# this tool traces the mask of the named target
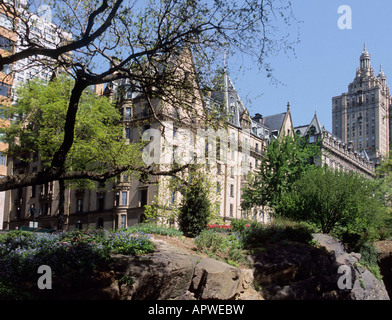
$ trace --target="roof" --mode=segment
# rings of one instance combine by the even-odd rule
[[[271,131],[277,130],[280,131],[282,127],[286,114],[286,112],[284,113],[282,113],[264,117],[263,119],[264,121],[263,122],[264,126],[268,127]]]

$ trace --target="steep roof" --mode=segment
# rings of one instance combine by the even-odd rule
[[[269,116],[264,117],[264,125],[270,129],[271,131],[275,131],[276,130],[280,131],[283,125],[283,122],[285,118],[286,114],[286,112],[282,113]]]

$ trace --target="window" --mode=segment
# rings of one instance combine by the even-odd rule
[[[104,209],[104,194],[98,194],[97,199],[97,210],[99,211],[103,211]]]
[[[126,139],[130,139],[131,134],[130,133],[130,128],[125,128],[125,131]]]
[[[5,166],[7,163],[7,159],[6,155],[0,152],[0,165],[1,165]]]
[[[219,162],[217,165],[217,174],[221,174],[221,165]]]
[[[6,64],[8,65],[4,65],[2,70],[1,71],[2,73],[7,74],[7,75],[11,73],[12,69],[10,65]]]
[[[217,182],[216,187],[216,192],[219,194],[221,190],[221,186],[220,182]]]
[[[12,51],[14,46],[14,42],[11,40],[2,36],[0,36],[0,49],[11,52]]]
[[[83,199],[77,199],[77,212],[83,212]]]
[[[230,204],[230,217],[233,217],[233,204]]]
[[[125,206],[127,205],[127,193],[128,192],[124,191],[122,193],[122,205]]]
[[[10,97],[11,86],[7,84],[3,83],[0,83],[0,94],[1,96]]]
[[[127,228],[126,227],[126,215],[122,214],[121,216],[120,227],[123,229]]]
[[[140,189],[140,206],[143,207],[146,205],[147,205],[147,195],[148,189]]]
[[[13,23],[12,24],[12,19],[6,16],[5,14],[1,13],[0,16],[0,26],[1,26],[7,29],[12,29]]]
[[[232,183],[230,186],[230,197],[234,197],[234,186]]]
[[[131,117],[131,108],[127,107],[126,109],[125,107],[125,113],[124,118],[125,120],[129,120]]]

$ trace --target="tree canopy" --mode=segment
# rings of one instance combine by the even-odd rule
[[[356,234],[363,234],[367,237],[375,236],[380,228],[384,225],[386,214],[385,200],[380,188],[380,181],[369,179],[357,173],[330,169],[326,167],[314,167],[303,174],[294,184],[291,190],[283,195],[282,205],[279,211],[280,215],[294,220],[307,221],[317,225],[323,233],[329,233],[340,228],[340,232]]]
[[[5,133],[6,141],[9,145],[7,153],[14,157],[15,161],[21,161],[30,162],[32,153],[39,159],[44,171],[50,167],[52,158],[62,143],[65,129],[67,106],[74,81],[68,77],[62,76],[48,83],[38,80],[31,81],[21,86],[18,91],[18,102],[10,107],[2,106],[2,114],[7,113],[12,120],[10,125],[2,129]],[[111,101],[106,97],[96,95],[92,90],[85,90],[81,96],[78,113],[75,122],[75,133],[74,142],[64,162],[64,172],[93,172],[97,174],[104,174],[119,167],[124,167],[134,168],[142,165],[141,158],[141,143],[135,143],[129,144],[124,137],[124,127],[120,124],[120,112]]]
[[[295,181],[300,178],[303,173],[314,165],[314,161],[321,156],[321,150],[319,144],[311,144],[306,140],[297,135],[295,136],[284,136],[274,140],[270,144],[267,148],[265,154],[262,158],[255,174],[250,179],[249,185],[243,189],[242,200],[241,206],[245,211],[255,206],[268,206],[277,212],[280,208],[283,194],[291,189]]]
[[[97,1],[73,0],[32,0],[26,2],[26,6],[16,6],[11,2],[2,2],[2,7],[11,23],[13,31],[18,34],[20,41],[15,44],[17,50],[0,56],[0,69],[26,58],[30,60],[29,68],[36,64],[41,64],[53,70],[63,70],[74,78],[69,93],[62,135],[55,135],[59,140],[48,153],[46,171],[9,176],[0,180],[0,191],[62,179],[87,177],[93,180],[102,181],[130,168],[120,166],[104,175],[93,171],[68,171],[70,157],[77,134],[76,122],[83,93],[87,88],[99,84],[107,84],[119,79],[129,79],[129,90],[140,93],[147,98],[152,96],[165,97],[183,107],[183,103],[176,98],[178,89],[187,90],[190,95],[201,88],[209,88],[217,65],[221,65],[224,51],[228,56],[235,53],[249,54],[253,57],[261,70],[272,71],[267,58],[272,54],[291,49],[298,39],[290,37],[286,27],[295,22],[289,1],[268,1],[249,0],[240,2],[232,0],[209,1],[197,0],[169,0],[151,1],[101,0]],[[53,25],[50,31],[56,40],[54,46],[47,43],[48,30],[39,31],[34,15],[42,5],[49,5]],[[173,76],[173,62],[183,48],[189,48],[192,53],[193,69],[182,67],[182,78]],[[133,168],[147,174],[158,174],[165,173],[146,166]],[[198,86],[190,86],[188,81],[183,80],[192,73]],[[174,67],[181,69],[181,63]]]

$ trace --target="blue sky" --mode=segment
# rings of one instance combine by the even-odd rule
[[[331,98],[347,91],[348,84],[353,81],[356,69],[359,65],[359,59],[365,41],[371,57],[371,62],[377,76],[381,64],[387,78],[387,83],[392,74],[392,21],[391,17],[392,9],[392,0],[375,0],[371,1],[359,0],[294,0],[292,4],[293,11],[297,20],[302,21],[299,25],[299,33],[300,43],[295,46],[295,54],[282,54],[270,60],[274,75],[283,85],[271,83],[271,80],[253,66],[251,61],[235,58],[231,59],[228,66],[231,77],[238,92],[252,115],[257,112],[265,116],[286,111],[287,102],[290,102],[294,126],[309,124],[315,112],[326,129],[332,132],[332,121]],[[349,5],[352,10],[352,29],[338,29],[338,19],[343,15],[338,13],[338,8],[342,5]],[[244,70],[238,71],[240,65],[244,65]]]

